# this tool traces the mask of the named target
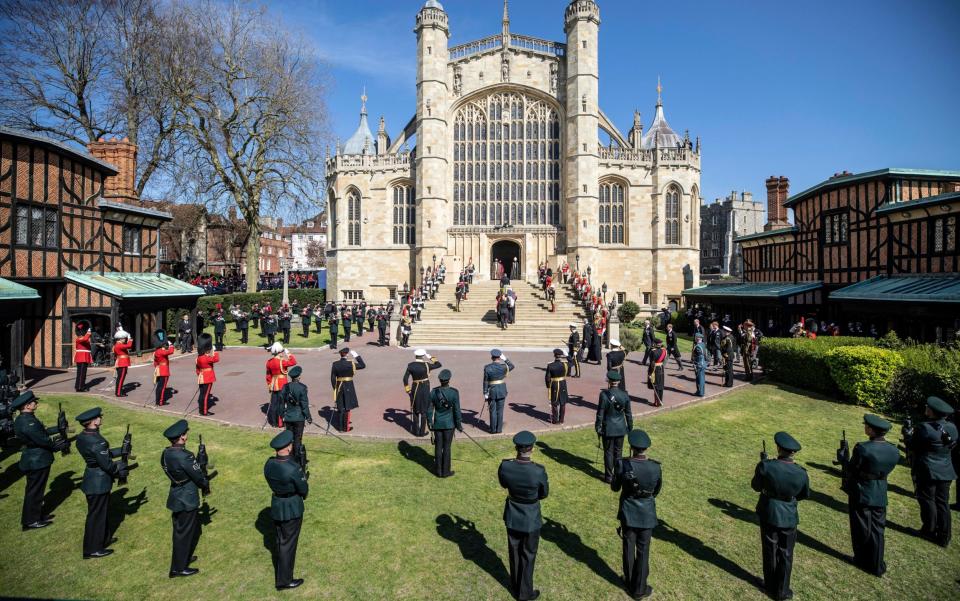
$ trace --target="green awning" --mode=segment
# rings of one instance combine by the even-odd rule
[[[830,300],[852,301],[908,302],[923,303],[960,303],[960,273],[943,274],[908,275],[900,276],[878,276],[856,283],[833,292],[829,296]]]
[[[0,301],[23,301],[38,300],[41,298],[36,290],[8,279],[0,278]]]
[[[165,297],[197,297],[205,294],[203,289],[163,274],[155,273],[111,272],[101,274],[96,272],[80,271],[69,271],[66,275],[66,279],[77,284],[123,300]]]
[[[688,297],[735,298],[743,297],[752,298],[781,298],[822,288],[822,283],[817,281],[796,283],[783,282],[707,285],[684,290],[682,294]]]

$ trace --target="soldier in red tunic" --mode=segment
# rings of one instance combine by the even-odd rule
[[[155,389],[155,405],[160,406],[166,405],[165,401],[166,391],[170,375],[169,362],[169,358],[175,351],[173,344],[166,335],[165,330],[159,329],[154,332],[154,339],[155,349],[153,357]]]
[[[77,371],[75,383],[75,392],[83,392],[86,388],[86,377],[88,365],[92,362],[91,345],[91,331],[89,322],[84,320],[76,323],[76,337],[74,341],[75,346],[74,361]]]
[[[129,350],[132,348],[133,344],[129,333],[122,329],[122,326],[119,326],[114,336],[115,342],[113,349],[115,357],[116,381],[115,395],[118,397],[123,397],[127,396],[124,390],[124,383],[128,368],[130,365]]]
[[[288,381],[288,369],[297,364],[295,357],[277,341],[269,349],[273,357],[266,362],[266,380],[270,397],[267,413],[267,422],[274,427],[283,427],[282,417],[284,410],[281,392],[284,386]]]
[[[198,356],[196,360],[196,372],[198,377],[199,395],[198,403],[201,415],[211,415],[209,408],[212,386],[216,379],[213,365],[220,360],[219,353],[213,349],[213,340],[211,335],[205,333],[198,336]]]

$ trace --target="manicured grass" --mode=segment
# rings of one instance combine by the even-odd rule
[[[432,463],[432,449],[404,443],[354,441],[348,446],[332,438],[309,437],[312,477],[296,570],[307,582],[298,592],[275,594],[270,559],[272,524],[265,510],[271,497],[261,475],[271,433],[196,422],[188,446],[194,449],[201,432],[220,475],[212,483],[207,524],[198,548],[200,576],[169,581],[170,518],[165,506],[168,484],[159,466],[163,428],[175,418],[106,405],[105,436],[116,446],[128,421],[141,467],[131,473],[128,488],[114,494],[111,519],[125,518],[117,531],[116,555],[98,561],[82,561],[81,548],[85,499],[75,486],[83,468],[77,452],[54,462],[48,499],[58,517],[54,527],[22,534],[18,526],[23,483],[15,464],[18,454],[4,456],[0,484],[4,558],[0,565],[2,595],[98,599],[250,599],[273,598],[334,599],[506,599],[506,539],[501,517],[504,493],[495,480],[499,459],[512,455],[509,439],[484,443],[494,459],[461,436],[454,443],[454,478],[439,481],[425,469]],[[892,474],[887,536],[888,575],[881,579],[865,575],[842,559],[850,552],[846,503],[831,463],[841,428],[857,441],[863,411],[764,384],[731,393],[723,399],[637,421],[654,439],[650,455],[663,463],[664,486],[657,505],[662,524],[655,532],[650,579],[657,599],[763,600],[753,581],[761,570],[758,528],[753,513],[757,495],[748,486],[763,438],[771,447],[774,431],[788,429],[805,447],[798,457],[810,474],[814,499],[801,503],[801,534],[796,549],[793,585],[798,600],[956,599],[960,543],[943,549],[904,533],[920,523],[907,469],[901,466]],[[535,581],[545,599],[626,599],[619,584],[620,542],[615,533],[618,496],[598,481],[596,438],[591,430],[544,435],[534,459],[547,465],[551,496],[543,502],[544,525]],[[85,398],[49,398],[41,405],[40,416],[49,426],[59,399],[71,417],[93,403]]]
[[[314,348],[328,346],[330,341],[329,329],[326,322],[323,322],[321,332],[317,334],[315,321],[311,320],[309,335],[304,338],[302,328],[299,324],[294,325],[291,330],[289,347],[294,348]],[[232,323],[228,323],[224,337],[224,341],[227,346],[265,346],[268,339],[261,329],[248,328],[248,341],[245,345],[240,342],[240,334]],[[376,340],[378,335],[375,329],[372,334],[366,328],[366,321],[364,327],[364,334],[361,340],[368,341],[372,339]],[[338,341],[343,342],[343,329],[341,324],[339,329]],[[203,331],[213,336],[213,326],[207,326]],[[356,326],[353,327],[352,340],[357,339]],[[282,335],[278,335],[275,339],[282,342]]]

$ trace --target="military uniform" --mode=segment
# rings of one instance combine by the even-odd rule
[[[608,372],[612,370],[620,373],[621,377],[618,386],[623,390],[627,390],[625,379],[625,367],[624,365],[627,354],[620,345],[620,340],[614,339],[610,341],[612,349],[606,354],[606,367]]]
[[[733,387],[734,348],[734,341],[729,329],[725,325],[723,334],[720,340],[719,347],[723,362],[724,376],[723,387]]]
[[[275,551],[276,555],[275,572],[275,585],[278,590],[294,588],[302,584],[303,580],[293,578],[297,547],[304,511],[304,503],[309,491],[309,486],[304,473],[299,465],[288,455],[282,456],[278,455],[268,459],[264,466],[264,476],[272,492],[270,514],[275,526]],[[293,443],[293,434],[288,431],[278,434],[271,442],[271,447],[280,450]]]
[[[164,436],[173,443],[162,451],[160,463],[164,472],[170,480],[170,488],[166,504],[167,509],[172,512],[173,537],[170,577],[194,575],[198,570],[188,567],[194,553],[202,531],[198,513],[200,502],[199,491],[203,491],[206,496],[210,494],[209,481],[197,462],[193,453],[186,449],[184,445],[175,441],[189,429],[186,420],[179,420],[165,431]]]
[[[237,326],[240,332],[241,337],[240,342],[242,344],[246,344],[248,341],[249,323],[249,317],[246,312],[241,312],[237,318]]]
[[[122,448],[110,448],[108,443],[97,428],[86,428],[76,437],[76,448],[86,464],[80,488],[87,498],[88,509],[85,525],[83,543],[83,558],[100,557],[111,554],[112,550],[107,549],[109,543],[108,532],[108,508],[113,479],[126,477],[127,466],[123,461],[115,462],[111,459],[121,457]],[[101,408],[94,408],[78,415],[76,420],[85,425],[101,415]]]
[[[692,354],[692,360],[694,367],[697,390],[695,395],[701,397],[705,396],[705,376],[708,363],[708,352],[706,346],[703,342],[702,335],[696,339]]]
[[[273,344],[275,341],[278,325],[277,317],[271,314],[266,316],[263,320],[263,332],[267,339],[268,346]]]
[[[192,325],[191,324],[189,318],[180,321],[178,328],[178,339],[182,353],[187,353],[192,351],[193,343]],[[184,317],[189,317],[185,315]]]
[[[642,361],[642,365],[646,365],[649,358],[650,351],[653,345],[654,335],[652,324],[646,323],[642,333],[642,343],[644,347],[644,357]]]
[[[886,519],[887,495],[887,477],[899,463],[899,451],[896,446],[884,440],[883,436],[891,427],[890,423],[873,415],[866,415],[865,423],[879,433],[878,437],[855,445],[850,459],[845,468],[844,488],[848,495],[848,510],[851,533],[854,562],[864,570],[877,576],[882,576],[886,570],[884,559],[884,534]],[[744,354],[745,363],[749,358]]]
[[[366,368],[363,358],[346,348],[340,350],[340,359],[334,362],[331,367],[330,383],[333,390],[334,403],[340,418],[340,431],[348,431],[353,430],[350,421],[350,412],[359,406],[353,379],[357,370]],[[356,360],[346,357],[347,353],[351,353]]]
[[[668,354],[674,358],[678,365],[678,369],[683,370],[683,365],[680,352],[678,346],[676,330],[670,329],[665,333],[665,343]]]
[[[533,462],[529,458],[520,458],[503,460],[498,471],[499,484],[509,492],[504,504],[503,519],[507,530],[511,591],[516,599],[523,601],[535,599],[540,595],[533,587],[533,574],[542,524],[540,500],[547,498],[549,491],[548,477],[544,466]],[[532,447],[536,439],[530,432],[522,431],[512,439],[519,448]]]
[[[441,385],[435,388],[430,392],[427,410],[427,417],[431,429],[434,433],[435,465],[435,474],[442,478],[451,476],[455,473],[451,469],[451,452],[455,429],[462,432],[462,419],[458,389],[448,386],[451,375],[449,370],[443,369],[439,375]]]
[[[381,347],[387,344],[387,337],[388,323],[389,317],[383,312],[378,312],[376,317],[378,333],[378,343]]]
[[[18,466],[25,475],[26,484],[21,517],[21,523],[24,530],[48,526],[52,521],[43,513],[43,498],[51,466],[54,460],[53,453],[63,448],[68,442],[50,439],[50,434],[58,433],[57,427],[48,428],[31,412],[22,411],[14,421],[14,433],[24,444]],[[32,391],[26,391],[15,399],[11,405],[12,410],[19,409],[36,398]]]
[[[566,380],[567,372],[567,365],[563,360],[563,351],[559,349],[554,349],[554,361],[546,366],[544,377],[545,386],[548,390],[548,397],[551,407],[551,424],[564,423],[565,415],[565,407],[568,400],[568,393]]]
[[[342,325],[343,331],[343,338],[344,342],[350,342],[351,338],[353,319],[351,310],[348,310],[341,314]]]
[[[806,499],[810,496],[809,479],[806,471],[790,458],[762,459],[757,465],[751,483],[753,490],[761,493],[756,509],[760,521],[764,580],[765,589],[770,596],[778,600],[789,599],[794,594],[790,588],[790,580],[793,562],[793,551],[796,540],[799,518],[797,509],[798,501]],[[800,450],[800,445],[788,433],[778,432],[775,437],[777,446],[787,451],[795,452]]]
[[[291,431],[294,437],[294,455],[299,458],[303,451],[302,442],[305,422],[312,423],[308,395],[308,389],[306,385],[296,380],[302,374],[302,368],[298,366],[292,366],[287,374],[294,380],[286,383],[281,391],[284,407],[282,421],[287,430]]]
[[[357,309],[354,313],[354,320],[357,326],[357,333],[358,337],[362,337],[364,332],[364,320],[366,312],[366,303],[360,303],[357,307]]]
[[[282,335],[283,343],[288,345],[290,341],[291,323],[291,314],[288,308],[284,308],[279,315],[278,322],[278,327]]]
[[[665,381],[665,369],[664,364],[668,356],[667,350],[663,348],[658,340],[655,340],[654,345],[648,352],[648,364],[648,379],[647,386],[654,391],[653,406],[658,407],[662,406]]]
[[[411,411],[413,415],[413,435],[418,436],[425,436],[427,432],[427,419],[426,414],[430,405],[430,369],[443,367],[441,363],[434,358],[427,359],[426,351],[418,350],[416,354],[418,359],[408,364],[402,379],[403,385],[409,396]]]
[[[214,324],[215,346],[216,350],[221,351],[224,347],[224,343],[223,339],[226,327],[226,323],[222,313],[218,313],[214,318]]]
[[[633,428],[633,419],[629,395],[623,390],[615,386],[621,375],[615,371],[609,371],[606,377],[611,384],[611,388],[602,390],[599,395],[595,426],[596,433],[601,437],[604,451],[604,481],[608,483],[612,481],[616,462],[622,457],[623,439]]]
[[[486,365],[483,370],[483,379],[482,390],[484,398],[488,403],[490,415],[490,433],[502,433],[503,421],[503,414],[507,392],[505,381],[506,376],[516,366],[509,360],[504,357],[502,361],[495,361]],[[498,359],[503,357],[500,349],[492,349],[491,358]]]
[[[329,349],[337,349],[338,331],[338,318],[336,312],[333,312],[328,319],[328,329],[330,337]]]
[[[662,488],[662,473],[660,463],[648,458],[642,454],[618,460],[610,488],[615,492],[620,491],[619,507],[617,517],[621,524],[619,529],[622,540],[622,565],[627,592],[635,599],[646,597],[652,593],[652,588],[647,583],[652,532],[658,524],[655,498]],[[650,446],[650,438],[643,430],[634,430],[629,433],[629,442],[632,449],[645,450]]]
[[[301,320],[303,336],[305,338],[309,337],[310,323],[313,312],[311,308],[307,307],[303,312],[301,316]]]
[[[915,482],[917,499],[919,503],[922,524],[921,535],[943,546],[947,546],[951,538],[951,517],[949,505],[949,493],[951,482],[957,478],[957,474],[952,465],[951,450],[957,443],[958,437],[957,426],[946,421],[945,417],[954,412],[951,406],[937,397],[929,397],[927,401],[927,408],[935,415],[917,426],[906,442],[913,455],[912,474]]]
[[[570,328],[571,332],[568,338],[567,345],[568,371],[571,377],[576,378],[580,378],[580,364],[579,362],[581,350],[581,345],[580,336],[576,329],[576,324],[570,324]]]

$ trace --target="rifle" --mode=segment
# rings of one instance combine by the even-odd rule
[[[120,454],[121,463],[123,464],[118,481],[120,485],[127,485],[127,475],[130,469],[131,469],[137,465],[128,465],[128,461],[136,458],[132,454],[132,436],[130,432],[129,424],[127,424],[126,431],[120,449],[121,449]]]
[[[296,459],[301,469],[304,473],[306,479],[309,479],[310,474],[307,466],[309,462],[307,456],[307,451],[304,445],[301,443],[297,445],[297,455]]]
[[[837,460],[832,462],[835,465],[839,465],[841,469],[841,490],[846,490],[848,477],[848,468],[850,456],[849,446],[845,436],[845,429],[842,432],[842,437],[836,454]]]
[[[768,459],[768,455],[766,449],[765,439],[763,440],[762,441],[762,450],[760,454],[760,461],[764,461]]]
[[[197,455],[197,463],[205,477],[209,480],[214,478],[217,474],[215,468],[212,473],[208,473],[208,469],[215,467],[210,465],[206,447],[202,439],[202,434],[200,434]]]
[[[58,403],[58,408],[57,429],[59,434],[60,440],[59,439],[61,453],[64,457],[70,453],[70,446],[71,440],[68,435],[71,431],[69,424],[64,411],[62,408],[62,403]]]

